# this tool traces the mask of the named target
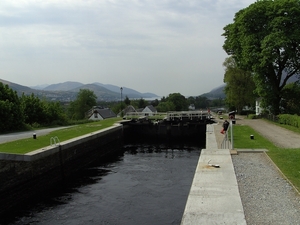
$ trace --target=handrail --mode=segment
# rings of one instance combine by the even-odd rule
[[[60,145],[60,141],[58,137],[56,135],[55,137],[51,137],[50,140],[50,146],[55,146]]]
[[[225,136],[221,144],[221,149],[228,149],[232,150],[234,149],[233,134],[233,125],[231,120],[230,123],[230,124],[225,134]],[[230,131],[230,139],[229,141],[228,135]]]
[[[211,119],[211,116],[209,112],[207,111],[202,111],[198,110],[200,111],[170,111],[165,113],[157,112],[130,112],[126,113],[125,117],[127,118],[140,117],[144,116],[151,117],[162,117],[167,119],[168,120],[180,119],[181,121],[183,118],[187,118],[191,120],[194,118],[197,118],[202,120],[205,119]]]

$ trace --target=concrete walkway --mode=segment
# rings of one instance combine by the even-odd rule
[[[188,198],[182,220],[180,225],[212,224],[244,225],[246,222],[239,190],[229,149],[219,149],[216,137],[220,127],[217,123],[216,125],[207,125],[206,148],[202,150],[195,173],[193,181]]]

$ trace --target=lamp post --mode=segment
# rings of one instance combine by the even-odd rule
[[[122,108],[122,94],[123,88],[122,87],[120,88],[121,94],[121,117],[123,117],[123,116],[122,113],[123,115]]]

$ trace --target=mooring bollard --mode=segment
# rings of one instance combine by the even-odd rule
[[[36,139],[36,133],[33,133],[33,139]]]
[[[254,139],[254,135],[250,135],[250,139]]]

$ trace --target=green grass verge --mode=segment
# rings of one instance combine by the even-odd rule
[[[275,145],[263,137],[258,133],[250,127],[245,125],[234,125],[233,132],[234,148],[257,149],[266,149],[268,150],[267,154],[273,161],[287,178],[291,181],[296,188],[300,191],[300,149],[285,149],[276,147]],[[250,135],[254,135],[254,139],[250,139]]]
[[[50,145],[50,141],[51,137],[55,137],[57,136],[60,142],[64,141],[80,136],[90,133],[112,126],[116,122],[122,120],[119,118],[111,118],[105,120],[73,126],[59,130],[54,131],[46,135],[42,136],[37,136],[37,139],[29,138],[6,143],[0,144],[0,152],[10,153],[23,154],[45,147]]]

